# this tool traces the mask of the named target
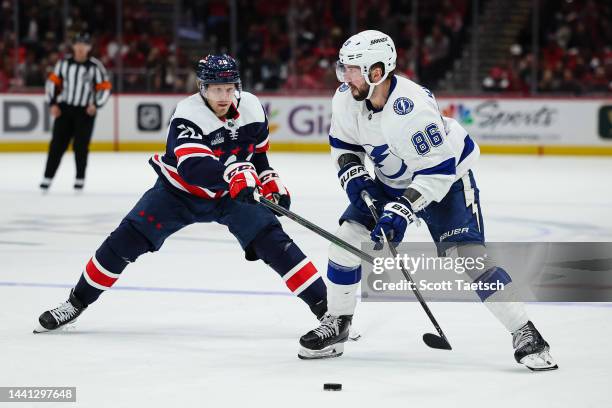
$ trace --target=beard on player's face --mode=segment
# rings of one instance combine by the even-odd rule
[[[349,84],[353,98],[357,101],[362,101],[366,99],[368,95],[369,91],[369,85],[364,81],[358,86],[353,84]]]

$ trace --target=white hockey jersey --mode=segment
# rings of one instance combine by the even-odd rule
[[[338,157],[346,153],[356,154],[363,160],[366,154],[372,162],[376,178],[382,183],[386,192],[393,196],[400,196],[408,186],[420,192],[425,200],[425,206],[434,201],[440,202],[448,192],[452,184],[466,173],[479,157],[479,149],[461,125],[451,118],[442,117],[434,96],[429,90],[404,77],[394,76],[391,80],[388,100],[381,110],[374,109],[369,100],[357,101],[352,97],[348,85],[342,84],[335,93],[332,104],[332,118],[329,139],[334,161],[338,168]]]

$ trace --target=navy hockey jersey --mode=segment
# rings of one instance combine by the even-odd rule
[[[265,155],[269,145],[269,135],[268,122],[263,107],[255,95],[242,91],[238,108],[233,104],[225,118],[219,118],[213,113],[199,93],[186,98],[179,102],[169,124],[165,155],[156,154],[149,161],[159,176],[173,187],[183,192],[207,199],[219,198],[227,194],[228,183],[222,178],[226,166],[234,162],[247,161],[254,162],[258,172],[265,170],[256,161],[257,156]],[[262,161],[267,167],[267,157]]]

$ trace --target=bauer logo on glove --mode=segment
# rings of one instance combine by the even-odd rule
[[[350,181],[358,177],[362,177],[366,180],[372,180],[369,174],[363,165],[356,165],[358,166],[353,166],[349,168],[345,172],[341,174],[340,179],[340,183],[342,188],[346,190],[345,185]]]
[[[390,207],[389,209],[396,212],[401,215],[405,216],[406,217],[412,217],[413,214],[411,210],[405,206],[401,204],[397,203],[391,203]]]
[[[407,226],[416,220],[416,217],[410,208],[410,206],[406,200],[400,197],[395,201],[390,202],[385,205],[383,212],[378,222],[371,233],[371,239],[375,242],[379,244],[383,242],[383,237],[386,236],[390,243],[397,246],[403,239]],[[374,249],[381,249],[378,245]]]
[[[342,187],[345,191],[352,205],[365,214],[369,214],[369,210],[361,197],[362,191],[367,191],[375,202],[384,202],[384,195],[380,187],[374,181],[364,166],[360,163],[351,162],[340,169],[338,176]]]

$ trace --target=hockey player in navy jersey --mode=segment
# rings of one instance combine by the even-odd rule
[[[396,52],[392,38],[378,31],[369,30],[350,37],[340,49],[337,71],[339,81],[343,83],[335,93],[332,103],[332,120],[329,139],[333,158],[341,184],[351,202],[341,217],[337,235],[355,246],[372,239],[380,244],[385,234],[395,244],[401,242],[408,226],[418,218],[424,220],[441,256],[477,257],[484,254],[484,229],[478,190],[471,168],[477,160],[480,150],[464,129],[452,118],[441,117],[435,98],[431,92],[406,78],[394,75]],[[306,359],[332,357],[342,355],[343,343],[347,337],[355,307],[355,294],[361,278],[360,258],[332,244],[329,251],[328,276],[328,301],[329,315],[322,319],[320,326],[301,337],[299,357]],[[534,370],[544,370],[558,368],[548,351],[549,346],[529,319],[522,303],[517,302],[510,275],[489,257],[484,268],[467,272],[474,282],[503,282],[507,288],[502,291],[477,291],[481,300],[512,335],[515,360]],[[380,220],[376,223],[361,195],[366,190],[379,207]],[[372,161],[375,175],[374,180],[364,166],[366,156]]]
[[[254,194],[258,193],[286,208],[290,206],[290,196],[276,172],[270,165],[266,154],[269,144],[268,122],[263,107],[255,95],[242,91],[239,73],[235,60],[229,55],[210,55],[199,61],[197,69],[199,92],[179,102],[169,125],[165,154],[151,157],[150,163],[159,176],[153,187],[147,191],[114,231],[106,239],[87,263],[77,284],[71,291],[68,300],[58,307],[41,314],[36,332],[53,330],[72,322],[105,291],[114,285],[127,265],[144,253],[158,251],[167,237],[191,224],[214,222],[225,225],[236,238],[243,249],[247,260],[261,259],[281,276],[290,290],[308,305],[318,319],[326,313],[326,287],[314,265],[284,231],[275,215],[265,207],[256,203]]]

